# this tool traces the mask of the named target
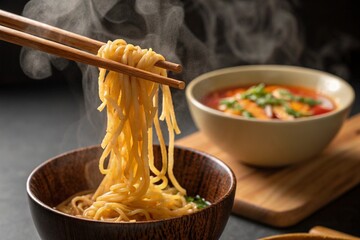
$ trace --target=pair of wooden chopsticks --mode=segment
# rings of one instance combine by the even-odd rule
[[[29,47],[65,58],[75,61],[119,72],[170,86],[181,89],[185,88],[185,82],[161,76],[110,60],[101,58],[96,55],[99,48],[105,43],[83,36],[33,20],[14,14],[0,10],[0,39],[9,42],[19,45]],[[176,72],[181,72],[183,66],[167,61],[158,61],[156,66]]]

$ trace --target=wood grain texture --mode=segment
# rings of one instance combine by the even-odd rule
[[[102,150],[98,145],[88,148],[81,149],[61,155],[49,160],[33,171],[28,180],[27,187],[30,208],[33,219],[41,239],[61,240],[66,239],[88,240],[109,239],[192,239],[218,239],[224,229],[232,209],[236,184],[235,176],[229,168],[219,160],[211,156],[195,150],[176,147],[174,153],[175,162],[174,169],[174,174],[181,185],[187,190],[187,194],[191,196],[198,194],[213,204],[195,213],[179,217],[164,220],[160,220],[116,223],[82,219],[65,214],[53,209],[57,205],[74,194],[82,191],[96,188],[100,182],[102,178],[98,168],[98,163]],[[161,164],[161,152],[159,146],[154,146],[155,165]]]
[[[354,236],[341,232],[335,230],[320,226],[315,226],[317,227],[313,227],[309,232],[311,234],[326,236],[336,237],[338,238],[350,240],[360,240],[360,238]]]
[[[83,50],[96,55],[100,47],[106,43],[93,39],[59,28],[40,22],[18,15],[8,12],[0,10],[0,25],[5,26],[40,37],[70,46],[78,49]],[[159,67],[167,69],[176,72],[181,72],[183,67],[179,64],[166,61],[158,61],[155,65]]]
[[[356,185],[360,182],[360,114],[348,120],[344,125],[338,135],[325,151],[319,156],[304,163],[287,167],[275,169],[264,169],[248,166],[241,163],[228,155],[215,145],[200,132],[195,133],[177,141],[178,145],[191,147],[197,149],[202,150],[219,158],[231,167],[237,178],[237,187],[233,209],[234,213],[247,217],[260,222],[279,227],[284,227],[294,225],[317,210],[347,191]]]
[[[347,240],[349,239],[335,237],[319,235],[316,235],[304,233],[291,233],[289,234],[285,234],[268,237],[260,239],[258,240]]]
[[[0,25],[0,39],[11,43],[31,48],[45,52],[74,61],[79,62],[117,72],[143,79],[149,80],[158,83],[181,89],[184,89],[185,83],[181,81],[163,76],[157,74],[124,64],[108,59],[99,57],[99,56],[74,48],[55,42],[41,38],[19,31],[9,28]]]

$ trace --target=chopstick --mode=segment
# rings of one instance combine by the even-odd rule
[[[328,228],[320,226],[317,226],[310,229],[309,233],[311,234],[322,235],[332,237],[337,237],[342,239],[355,240],[360,240],[360,238],[354,236],[341,232]]]
[[[6,41],[23,46],[32,48],[72,60],[118,72],[134,76],[181,89],[185,88],[185,83],[178,80],[161,76],[114,61],[101,58],[96,55],[99,48],[105,43],[58,28],[39,22],[14,14],[0,10],[0,40]],[[177,72],[182,70],[181,65],[165,61],[158,61],[156,66],[168,69]]]
[[[98,49],[106,43],[99,41],[71,32],[43,23],[24,17],[1,10],[0,11],[0,25],[1,25],[31,34],[36,36],[41,37],[76,48],[95,54],[97,54]],[[155,65],[159,67],[167,69],[174,72],[182,72],[182,65],[166,61],[158,61]]]

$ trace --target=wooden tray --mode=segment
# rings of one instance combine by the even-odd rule
[[[231,167],[237,178],[237,187],[233,211],[235,213],[263,223],[279,227],[284,227],[294,225],[314,212],[350,189],[360,182],[360,114],[349,119],[345,124],[338,135],[326,150],[320,156],[305,163],[289,167],[274,169],[266,169],[256,168],[242,164],[235,159],[229,156],[205,137],[202,133],[198,132],[176,141],[177,145],[189,147],[203,151],[213,155],[222,160]]]

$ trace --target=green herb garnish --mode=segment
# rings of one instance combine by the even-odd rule
[[[239,111],[241,116],[248,118],[254,118],[253,114],[252,114],[248,111],[244,109],[236,99],[224,99],[220,101],[221,106],[222,105],[226,105],[224,106],[228,109],[236,110],[234,111]]]
[[[314,106],[322,103],[320,102],[322,101],[317,100],[313,98],[308,97],[304,97],[293,95],[289,90],[285,89],[279,89],[277,90],[281,98],[287,101],[295,101],[307,104],[310,106]]]
[[[228,109],[232,109],[240,111],[244,109],[243,108],[236,99],[224,99],[220,101],[221,106],[222,105],[226,105],[224,106]]]
[[[294,101],[296,101],[304,103],[309,105],[310,106],[314,106],[322,103],[321,102],[321,101],[311,98],[307,97],[303,97],[298,96],[294,97]]]
[[[281,98],[282,99],[288,101],[290,101],[294,99],[294,96],[289,90],[280,88],[281,89],[277,89],[278,92]]]
[[[265,91],[265,84],[261,83],[261,84],[251,87],[248,90],[241,94],[241,98],[244,99],[248,99],[254,102],[256,102],[257,105],[261,107],[265,107],[267,105],[280,105],[284,102],[282,99],[278,99],[274,97],[271,93]]]
[[[271,93],[265,93],[267,94],[262,97],[257,98],[255,102],[256,102],[257,105],[261,107],[265,107],[267,105],[280,105],[284,103],[285,102],[281,99],[278,99],[274,97]]]
[[[244,110],[242,112],[242,116],[248,118],[254,118],[253,114],[251,112]]]
[[[262,83],[255,86],[250,87],[248,90],[241,94],[241,97],[244,99],[249,99],[253,101],[255,101],[259,98],[265,96],[267,92],[265,90],[265,84]]]
[[[202,198],[198,195],[194,196],[196,197],[186,196],[185,197],[186,201],[189,203],[193,202],[194,203],[195,203],[198,209],[202,209],[206,207],[211,205],[211,203],[207,201],[203,198]]]
[[[290,91],[288,89],[280,88],[275,89],[274,92],[267,92],[265,88],[266,87],[264,83],[259,84],[251,87],[243,93],[239,94],[238,99],[235,98],[227,98],[220,101],[220,104],[227,109],[231,109],[237,111],[239,115],[248,118],[254,118],[253,114],[245,109],[238,100],[239,99],[247,99],[257,104],[257,106],[264,108],[268,105],[273,106],[279,106],[283,107],[286,113],[296,118],[307,116],[309,116],[308,114],[297,111],[290,107],[289,102],[291,101],[296,102],[300,102],[308,105],[311,107],[322,103],[320,101],[310,97],[304,97],[295,95]]]
[[[290,115],[295,116],[293,117],[298,118],[302,116],[303,116],[303,114],[295,110],[290,107],[285,105],[284,107],[287,114],[288,113]]]
[[[241,98],[250,100],[256,102],[259,106],[263,107],[267,105],[283,105],[285,101],[296,101],[304,103],[309,105],[312,106],[316,105],[321,104],[321,101],[308,97],[302,97],[293,95],[289,90],[285,89],[278,89],[276,90],[280,96],[279,97],[279,98],[274,97],[272,94],[265,91],[265,84],[262,83],[255,86],[250,87],[249,89],[242,94],[241,93]]]

